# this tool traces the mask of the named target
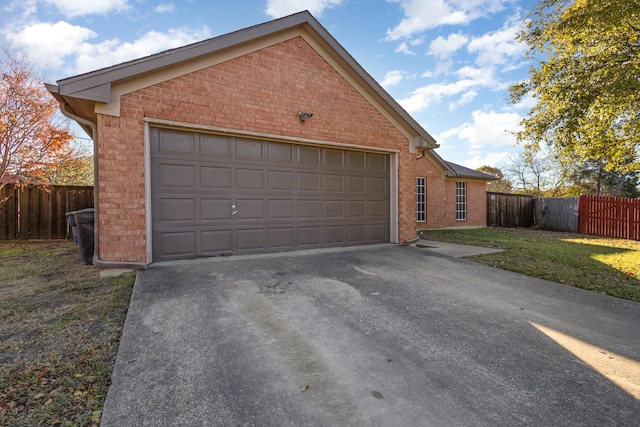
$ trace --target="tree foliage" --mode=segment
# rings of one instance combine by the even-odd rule
[[[4,54],[0,59],[0,177],[7,175],[16,175],[22,184],[48,184],[47,176],[53,171],[64,167],[65,163],[77,156],[71,146],[72,136],[65,121],[57,114],[58,108],[57,102],[46,90],[39,77],[25,58],[12,55],[8,50],[4,49]]]
[[[531,94],[537,102],[522,123],[523,129],[516,135],[529,151],[536,151],[542,142],[554,146],[565,155],[592,162],[601,162],[607,170],[623,173],[640,170],[640,7],[637,1],[621,0],[540,0],[527,16],[527,27],[517,37],[529,45],[528,58],[534,61],[528,80],[512,86],[510,90],[511,102],[518,103]]]
[[[498,178],[497,180],[487,182],[486,189],[489,192],[506,193],[510,193],[512,189],[512,184],[509,180],[505,178],[503,173],[500,168],[487,165],[484,165],[476,169],[476,170]]]
[[[510,156],[510,162],[504,166],[505,174],[514,185],[513,192],[518,193],[534,194],[540,197],[570,197],[582,195],[602,195],[634,198],[640,196],[640,171],[622,173],[605,170],[603,162],[585,162],[579,159],[563,156],[559,153],[552,150],[544,150],[536,153],[524,153]]]

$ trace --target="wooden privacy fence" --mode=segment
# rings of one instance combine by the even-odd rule
[[[578,232],[578,223],[579,201],[579,197],[569,197],[567,198],[543,198],[535,199],[535,224],[540,228],[551,231],[574,232]]]
[[[66,213],[72,211],[93,207],[93,187],[73,186],[54,186],[47,190],[35,187],[20,188],[10,184],[0,189],[0,201],[7,199],[0,203],[0,240],[27,239],[65,239],[70,238],[70,232],[67,222]]]
[[[535,197],[531,195],[493,193],[487,192],[487,226],[492,227],[519,228],[527,228],[534,226],[534,203]]]
[[[580,196],[579,209],[579,232],[583,234],[590,234],[602,236],[635,240],[640,240],[640,199],[599,196]]]

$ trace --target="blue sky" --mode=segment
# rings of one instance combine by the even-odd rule
[[[534,0],[238,0],[231,1],[175,0],[7,0],[0,8],[0,34],[2,45],[27,54],[33,65],[42,70],[49,82],[230,32],[303,10],[307,8],[338,41],[442,146],[436,151],[445,159],[473,168],[483,165],[502,166],[509,162],[508,155],[522,151],[510,132],[518,129],[518,123],[532,106],[530,98],[516,106],[508,103],[508,87],[516,81],[526,78],[529,66],[524,57],[526,47],[514,39],[526,12],[535,4]]]

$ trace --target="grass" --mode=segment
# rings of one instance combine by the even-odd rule
[[[485,228],[477,229],[424,230],[419,233],[424,239],[505,249],[505,252],[475,257],[475,261],[495,267],[633,301],[640,302],[640,242],[628,240],[605,238],[568,233],[552,232],[529,229],[518,229]]]
[[[134,276],[111,279],[101,279],[96,268],[82,264],[77,245],[68,241],[30,241],[26,242],[0,242],[0,426],[23,426],[42,425],[65,426],[99,426],[103,406],[126,312],[131,294]]]

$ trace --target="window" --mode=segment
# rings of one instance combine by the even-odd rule
[[[426,178],[422,177],[417,177],[416,180],[416,222],[426,222]]]
[[[460,182],[456,182],[456,220],[466,220],[466,182],[462,182],[458,181]]]

